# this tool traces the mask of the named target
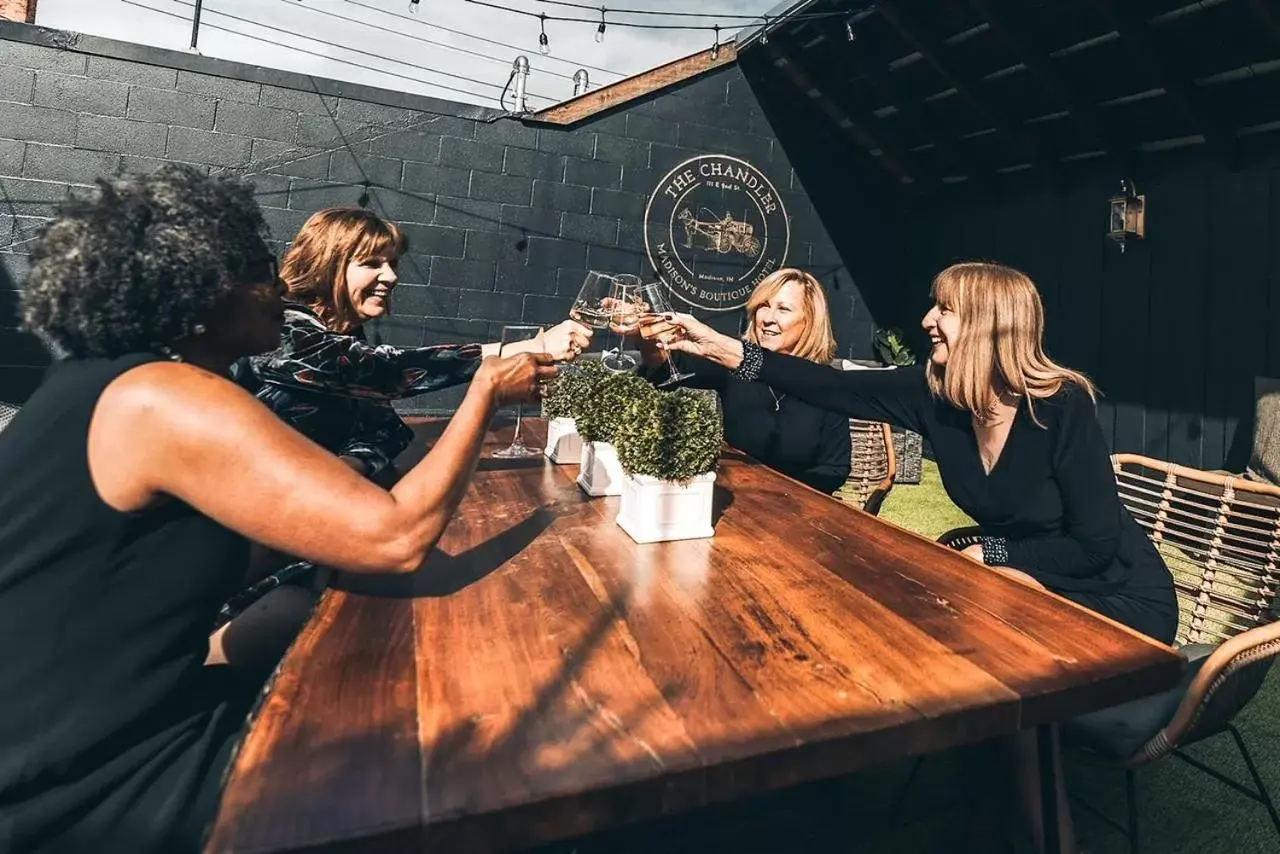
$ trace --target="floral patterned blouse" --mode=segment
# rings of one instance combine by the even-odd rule
[[[252,391],[283,420],[331,452],[362,460],[370,477],[382,471],[410,444],[414,435],[393,408],[391,401],[447,388],[470,381],[481,361],[480,345],[446,345],[404,349],[386,345],[370,345],[359,327],[351,335],[330,331],[313,310],[295,303],[287,303],[281,346],[276,352],[251,358],[252,376],[243,361],[232,370],[236,381]]]

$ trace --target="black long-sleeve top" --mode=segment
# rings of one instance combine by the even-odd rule
[[[330,331],[315,313],[303,305],[287,303],[281,347],[277,351],[251,359],[257,397],[289,424],[335,454],[361,459],[369,476],[383,471],[412,441],[413,433],[391,406],[393,401],[446,388],[471,381],[481,361],[480,345],[450,345],[410,348],[368,344],[360,327],[347,335]],[[238,382],[249,387],[244,377],[236,377]]]
[[[716,390],[722,400],[725,442],[770,467],[825,493],[832,494],[848,479],[851,468],[851,444],[848,419],[804,402],[780,391],[774,396],[766,385],[738,379],[722,366],[700,358],[684,355],[677,359],[677,365],[695,375],[681,383],[686,387]],[[654,382],[661,382],[670,373],[665,365],[644,367],[641,373]]]
[[[1008,555],[1003,564],[1026,572],[1051,590],[1088,592],[1103,595],[1122,591],[1139,594],[1172,590],[1172,577],[1153,545],[1120,501],[1105,441],[1090,396],[1073,384],[1034,405],[1034,418],[1025,401],[1020,405],[1002,453],[989,474],[983,467],[970,414],[932,395],[922,369],[846,372],[766,351],[758,383],[771,385],[775,390],[854,418],[885,421],[922,434],[930,440],[945,489],[952,501],[980,525],[985,535],[1005,538]]]

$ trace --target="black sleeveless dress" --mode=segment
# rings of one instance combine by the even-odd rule
[[[184,852],[197,850],[217,807],[222,779],[258,686],[237,684],[219,668],[205,668],[209,632],[219,608],[243,580],[248,558],[247,540],[171,498],[144,511],[124,515],[103,503],[92,484],[87,463],[87,428],[100,395],[113,379],[157,356],[135,355],[113,360],[76,360],[54,363],[40,388],[0,437],[0,762],[0,852]]]

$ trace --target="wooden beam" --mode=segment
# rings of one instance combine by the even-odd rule
[[[1053,65],[1050,48],[1028,28],[1016,26],[991,0],[969,0],[970,6],[984,18],[994,33],[1014,54],[1048,93],[1066,105],[1080,128],[1085,134],[1111,156],[1127,160],[1131,154],[1130,147],[1104,126],[1096,106],[1058,73]]]
[[[686,81],[737,61],[736,45],[732,42],[721,44],[715,56],[711,48],[588,92],[524,117],[526,122],[571,125],[597,114]]]
[[[972,108],[1013,144],[1018,154],[1026,158],[1035,165],[1051,169],[1055,167],[1045,156],[1039,145],[1024,131],[1016,126],[1008,117],[985,101],[976,91],[975,82],[959,71],[945,57],[945,47],[941,40],[912,23],[903,13],[895,0],[880,0],[875,8],[901,37],[923,56]]]
[[[867,60],[859,42],[855,42],[846,53],[836,57],[833,51],[847,44],[843,29],[833,23],[818,21],[817,26],[827,42],[832,45],[832,60],[850,68],[867,82],[879,98],[895,107],[904,120],[948,162],[979,183],[987,184],[988,175],[958,149],[953,138],[914,101],[904,95],[892,80],[890,74],[876,62]]]
[[[1273,7],[1273,0],[1249,0],[1248,5],[1255,19],[1270,36],[1272,40],[1276,45],[1280,46],[1280,13]]]
[[[1204,137],[1209,147],[1229,163],[1234,160],[1234,138],[1216,117],[1213,109],[1188,75],[1182,72],[1177,62],[1162,51],[1147,21],[1133,11],[1128,2],[1114,2],[1110,0],[1093,0],[1094,5],[1155,75],[1171,101],[1192,124],[1197,133]]]
[[[863,124],[858,121],[828,93],[815,86],[811,75],[797,58],[798,49],[794,42],[779,34],[773,34],[768,45],[768,55],[773,65],[796,86],[802,96],[823,112],[849,137],[862,148],[901,185],[914,185],[918,179],[907,168],[905,152],[894,145],[878,137]],[[816,98],[812,93],[817,92]]]

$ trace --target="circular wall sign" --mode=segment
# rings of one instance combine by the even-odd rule
[[[728,155],[704,155],[688,159],[670,171],[653,191],[646,208],[644,228],[647,254],[653,267],[676,296],[693,307],[716,311],[742,308],[757,283],[784,265],[789,246],[790,222],[780,196],[764,174],[748,162]]]

